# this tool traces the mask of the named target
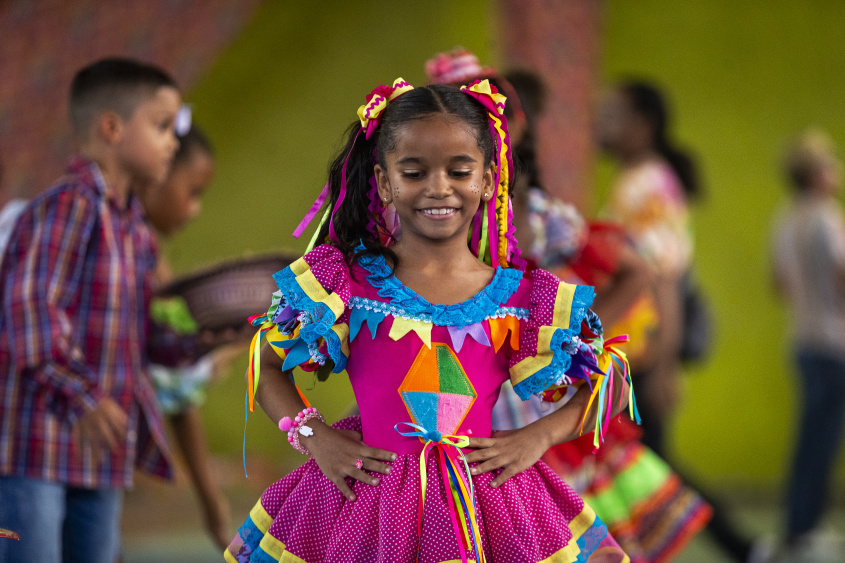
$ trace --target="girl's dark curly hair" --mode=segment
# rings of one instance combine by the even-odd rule
[[[488,125],[487,110],[472,97],[451,86],[441,85],[431,85],[413,89],[392,100],[383,112],[377,133],[369,139],[359,133],[361,126],[358,120],[347,128],[345,145],[333,160],[329,169],[329,203],[332,207],[335,234],[338,240],[330,242],[344,253],[350,264],[356,254],[356,249],[362,242],[366,249],[364,253],[383,256],[396,265],[397,257],[389,248],[382,245],[378,238],[367,228],[370,221],[371,191],[370,178],[374,175],[374,164],[387,162],[385,156],[395,150],[402,127],[413,121],[424,119],[436,115],[441,115],[465,124],[472,130],[484,159],[484,165],[488,167],[493,158],[494,144]],[[334,208],[340,194],[345,163],[347,192],[339,207]],[[317,240],[328,242],[329,238],[329,220],[321,227]]]

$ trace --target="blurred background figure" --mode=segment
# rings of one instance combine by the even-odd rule
[[[691,325],[689,316],[685,314],[685,303],[698,297],[689,295],[693,245],[689,216],[689,204],[700,196],[701,189],[695,166],[689,155],[675,147],[670,138],[668,108],[662,92],[654,85],[639,81],[626,81],[618,84],[606,93],[597,113],[597,140],[601,147],[618,165],[618,172],[613,182],[606,210],[607,217],[621,224],[651,268],[655,279],[653,290],[659,325],[645,358],[634,365],[634,377],[642,419],[643,443],[672,464],[672,456],[667,446],[668,427],[680,401],[682,368],[685,340],[708,336],[695,333],[709,328]],[[714,512],[707,529],[721,548],[735,561],[745,561],[752,557],[752,543],[736,530],[720,501],[710,494],[704,494]],[[701,493],[703,489],[682,472],[683,479]],[[699,353],[709,346],[699,344]]]
[[[26,200],[18,198],[13,198],[4,184],[3,179],[3,170],[2,161],[0,161],[0,261],[2,261],[2,255],[12,231],[17,218],[23,210],[26,205]]]
[[[843,165],[829,136],[821,130],[811,128],[792,140],[785,154],[783,168],[792,192],[790,202],[776,220],[773,239],[773,272],[775,288],[788,304],[791,314],[791,330],[801,407],[787,491],[785,546],[781,555],[783,561],[841,561],[845,553],[843,538],[820,530],[820,524],[830,499],[829,491],[834,464],[841,450],[843,427],[845,423],[845,216],[837,199],[841,186]]]
[[[597,135],[600,146],[619,166],[618,174],[613,183],[606,213],[610,219],[622,225],[651,267],[655,277],[654,291],[659,321],[659,329],[652,347],[651,361],[637,373],[637,385],[644,432],[643,442],[660,455],[666,456],[665,429],[669,416],[678,405],[680,389],[680,355],[683,327],[682,280],[690,266],[693,248],[688,216],[688,201],[698,194],[698,182],[692,162],[688,156],[672,146],[668,138],[666,105],[660,92],[653,86],[639,82],[625,82],[609,91],[599,108],[597,120]]]
[[[219,549],[225,549],[230,533],[228,503],[218,487],[212,466],[199,409],[205,399],[206,388],[214,376],[225,373],[233,356],[242,352],[243,346],[232,345],[215,350],[190,366],[175,368],[154,364],[150,365],[150,373],[161,408],[169,422],[188,472],[189,478],[201,504],[205,528]],[[200,214],[203,196],[213,178],[215,166],[213,148],[205,134],[194,124],[179,138],[180,144],[165,182],[146,186],[138,192],[148,220],[159,239],[166,240],[175,235]],[[182,300],[178,298],[156,298],[152,304],[153,318],[187,332],[197,332],[198,328]],[[173,280],[173,273],[166,256],[161,254],[155,269],[156,285],[160,287]]]

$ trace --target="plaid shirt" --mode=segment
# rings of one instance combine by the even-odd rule
[[[148,359],[165,364],[180,356],[178,341],[157,338],[157,350],[151,350],[148,311],[152,275],[157,253],[154,237],[145,223],[139,200],[131,196],[128,208],[122,208],[107,189],[97,164],[78,158],[70,162],[67,175],[57,185],[32,201],[18,220],[0,267],[0,474],[24,476],[89,488],[130,487],[134,466],[162,477],[173,477],[161,418],[147,370]],[[112,397],[129,416],[129,428],[124,441],[112,452],[103,451],[97,464],[89,447],[81,445],[72,424],[103,397]]]

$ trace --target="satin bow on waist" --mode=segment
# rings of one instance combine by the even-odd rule
[[[421,484],[418,517],[418,539],[422,534],[422,524],[427,483],[427,457],[432,450],[436,450],[440,458],[440,465],[444,486],[448,485],[450,491],[446,495],[449,506],[449,511],[459,548],[462,563],[467,563],[467,550],[474,550],[476,563],[486,562],[481,544],[481,537],[475,510],[475,494],[468,463],[462,449],[470,445],[468,436],[443,435],[437,430],[428,430],[418,424],[403,422],[393,427],[402,436],[420,438],[425,444],[420,455],[420,468]],[[403,425],[417,429],[415,431],[403,432],[398,429]],[[463,465],[464,473],[459,472],[459,465]]]

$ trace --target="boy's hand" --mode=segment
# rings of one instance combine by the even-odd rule
[[[99,451],[102,446],[106,446],[112,452],[126,440],[128,428],[128,416],[113,399],[106,397],[99,402],[96,408],[87,412],[78,419],[76,426],[81,442],[90,446],[94,452]]]
[[[501,468],[505,469],[490,483],[490,487],[497,487],[513,476],[533,466],[542,456],[550,446],[545,436],[534,436],[538,434],[527,427],[519,430],[494,432],[491,438],[470,438],[468,447],[476,450],[466,455],[467,463],[481,462],[479,465],[470,469],[472,475],[478,475]]]
[[[392,468],[387,464],[397,458],[395,453],[369,447],[364,444],[360,432],[337,430],[313,419],[306,424],[315,431],[311,437],[300,437],[300,443],[309,450],[323,473],[341,492],[349,501],[354,501],[356,497],[344,478],[350,477],[366,484],[374,486],[379,484],[380,480],[370,475],[366,471],[388,474]],[[361,469],[356,467],[356,460],[361,460],[363,464]]]

